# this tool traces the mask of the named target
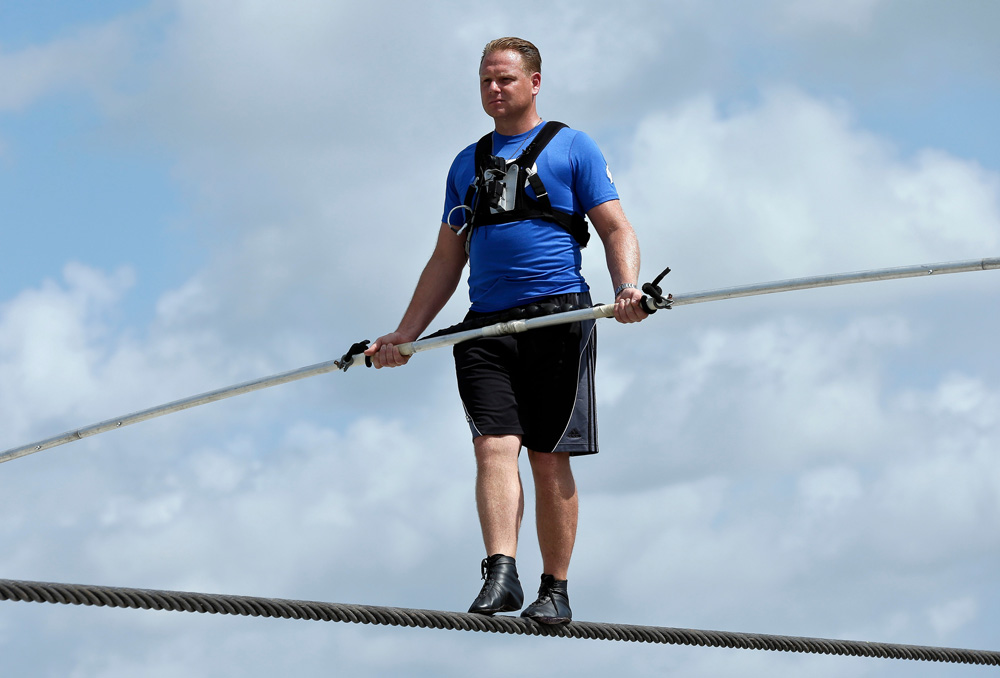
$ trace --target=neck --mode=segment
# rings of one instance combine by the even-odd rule
[[[512,121],[495,119],[495,129],[497,133],[506,136],[514,136],[528,132],[535,128],[542,122],[542,118],[533,112],[532,114],[516,121]]]

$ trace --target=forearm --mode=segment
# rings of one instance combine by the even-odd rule
[[[414,341],[427,328],[448,301],[457,288],[461,278],[462,268],[448,267],[442,266],[432,258],[425,267],[421,274],[410,302],[396,330],[398,334],[406,338],[406,341]]]
[[[625,283],[639,285],[640,255],[638,240],[633,229],[624,214],[618,201],[613,200],[596,207],[588,213],[605,248],[606,259],[613,290]],[[642,291],[636,288],[625,288],[615,297],[615,317],[619,322],[628,323],[642,321],[648,314],[641,307]]]
[[[637,284],[640,267],[640,253],[638,240],[632,227],[622,209],[619,201],[613,200],[595,207],[588,214],[603,244],[613,290],[623,283]]]
[[[448,301],[458,287],[467,258],[464,246],[464,236],[458,236],[445,224],[441,224],[435,248],[420,276],[409,304],[395,332],[397,340],[413,341],[425,330]]]
[[[410,302],[396,330],[377,339],[365,352],[375,368],[394,367],[405,364],[410,357],[400,354],[398,346],[417,339],[447,302],[458,286],[467,258],[464,247],[464,239],[454,234],[447,224],[442,224],[435,249],[421,274]]]
[[[624,283],[638,284],[640,267],[640,253],[638,241],[632,227],[616,229],[608,233],[604,242],[607,265],[613,289]]]

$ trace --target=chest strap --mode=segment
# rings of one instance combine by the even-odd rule
[[[554,222],[569,232],[581,247],[585,247],[590,237],[585,215],[564,212],[552,206],[548,193],[535,167],[539,154],[559,131],[567,126],[563,123],[551,121],[546,123],[519,157],[507,160],[492,155],[493,133],[489,133],[480,139],[475,150],[476,174],[466,193],[464,204],[469,206],[470,215],[468,220],[469,240],[475,227],[535,219],[540,219]],[[535,197],[527,196],[526,186],[532,187]]]

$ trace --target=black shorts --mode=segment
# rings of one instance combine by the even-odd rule
[[[594,392],[594,375],[596,363],[596,324],[593,319],[579,322],[553,326],[500,337],[485,337],[457,344],[454,348],[458,386],[473,438],[483,435],[521,435],[524,447],[537,452],[569,452],[572,456],[598,453],[597,428]],[[560,295],[544,300],[586,306],[593,304],[588,293]],[[465,319],[470,320],[486,315],[470,311]]]

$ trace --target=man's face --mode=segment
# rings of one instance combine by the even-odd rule
[[[480,68],[480,85],[482,104],[486,113],[495,119],[514,120],[527,113],[531,108],[534,96],[539,92],[541,77],[539,73],[527,74],[522,67],[522,59],[518,53],[509,50],[492,52],[485,57]]]

